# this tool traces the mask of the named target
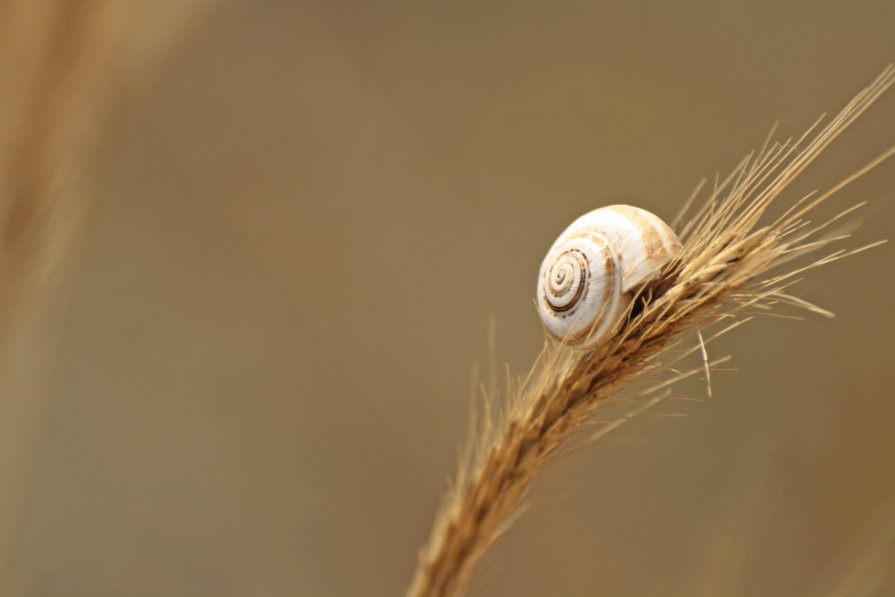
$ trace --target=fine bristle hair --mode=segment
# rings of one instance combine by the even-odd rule
[[[782,213],[772,218],[767,213],[796,178],[895,81],[895,68],[890,65],[832,119],[820,118],[800,137],[779,142],[768,140],[760,150],[746,156],[726,178],[716,181],[700,208],[688,215],[705,185],[700,185],[684,206],[674,225],[683,241],[683,251],[657,279],[639,290],[616,334],[586,351],[577,351],[563,343],[548,339],[531,370],[519,380],[508,377],[501,400],[493,389],[487,394],[481,419],[472,418],[469,443],[461,455],[458,472],[436,518],[428,543],[422,549],[408,596],[462,595],[482,557],[519,516],[529,485],[553,458],[592,442],[671,395],[671,388],[678,380],[702,374],[710,385],[710,372],[728,359],[709,360],[705,346],[749,320],[754,313],[764,313],[781,304],[828,316],[829,312],[788,293],[804,272],[880,244],[839,250],[804,263],[797,260],[847,236],[830,232],[830,225],[852,212],[857,205],[817,224],[806,218],[829,197],[894,154],[895,146],[833,187],[782,206]],[[596,417],[612,405],[629,406],[619,417]],[[703,361],[692,368],[678,368],[679,362],[693,354]]]

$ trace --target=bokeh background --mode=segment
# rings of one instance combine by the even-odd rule
[[[220,0],[197,18],[148,83],[125,93],[92,167],[92,201],[55,357],[8,562],[3,595],[33,597],[395,595],[404,591],[465,434],[471,370],[487,358],[486,328],[497,320],[497,358],[523,373],[541,348],[542,331],[531,302],[539,260],[555,236],[578,214],[605,203],[630,202],[670,219],[700,178],[727,171],[779,121],[782,136],[802,132],[820,113],[836,111],[895,57],[893,2],[744,2],[342,1]],[[797,293],[837,313],[837,319],[757,320],[709,348],[713,357],[732,353],[736,370],[715,375],[711,400],[664,405],[546,472],[532,491],[533,508],[496,547],[475,579],[472,595],[895,595],[895,424],[892,285],[894,244],[812,272]],[[895,143],[895,94],[888,94],[820,159],[787,197],[835,183]],[[827,213],[870,199],[850,247],[894,235],[895,164],[890,162],[838,195]],[[704,382],[695,380],[680,392],[704,398]]]

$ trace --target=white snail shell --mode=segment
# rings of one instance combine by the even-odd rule
[[[626,205],[613,205],[591,211],[575,220],[557,239],[547,254],[541,266],[537,288],[537,304],[540,317],[551,335],[572,345],[593,346],[613,332],[626,311],[634,290],[641,285],[658,277],[665,265],[680,254],[681,243],[674,231],[658,217],[646,210]]]

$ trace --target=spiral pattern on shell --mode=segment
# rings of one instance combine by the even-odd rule
[[[625,312],[636,288],[658,276],[665,265],[679,254],[682,245],[673,230],[654,214],[642,209],[625,205],[614,205],[591,211],[574,221],[559,237],[548,252],[541,266],[537,290],[538,311],[547,330],[552,336],[573,345],[593,346],[614,331]]]

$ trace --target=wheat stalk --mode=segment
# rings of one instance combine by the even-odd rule
[[[829,197],[895,153],[895,146],[824,193],[812,193],[797,201],[770,223],[761,223],[767,211],[803,170],[895,81],[895,68],[890,66],[831,120],[819,119],[800,138],[771,143],[770,138],[760,150],[745,157],[726,179],[717,181],[707,200],[680,231],[684,246],[681,257],[668,266],[658,280],[641,289],[617,335],[584,354],[549,340],[525,380],[507,380],[503,410],[492,404],[494,395],[486,397],[483,422],[471,424],[470,444],[461,456],[457,478],[438,513],[429,541],[422,550],[408,596],[462,595],[483,555],[519,515],[523,498],[532,482],[551,460],[571,449],[592,442],[668,396],[669,389],[676,381],[703,372],[708,380],[712,369],[726,359],[710,362],[704,345],[748,320],[751,313],[767,311],[777,304],[793,305],[820,314],[829,313],[787,292],[803,272],[862,251],[876,244],[850,250],[841,249],[801,266],[792,261],[845,237],[828,232],[831,225],[860,206],[850,208],[818,225],[805,218]],[[598,421],[594,415],[613,404],[633,404],[633,408],[614,420]],[[677,371],[674,365],[692,353],[703,358],[703,366]],[[681,211],[684,215],[700,192],[700,186]],[[783,273],[766,277],[771,270],[790,263]],[[684,342],[696,335],[696,345],[685,349]],[[715,329],[707,340],[702,333]]]
[[[53,342],[59,331],[64,296],[80,229],[90,203],[83,173],[90,169],[93,155],[123,87],[139,80],[177,36],[203,0],[183,0],[141,4],[107,0],[3,0],[0,7],[0,265],[0,497],[0,590],[9,591],[7,564],[41,414],[43,385],[48,379]]]

